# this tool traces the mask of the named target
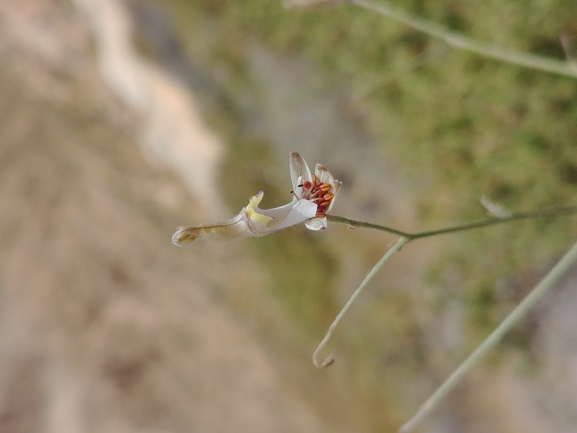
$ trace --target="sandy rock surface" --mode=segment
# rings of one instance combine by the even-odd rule
[[[101,77],[99,59],[93,55],[95,40],[85,15],[66,2],[43,0],[7,0],[0,2],[0,262],[0,432],[158,432],[162,431],[259,432],[319,431],[323,424],[303,398],[290,391],[272,359],[244,323],[212,291],[217,286],[240,292],[260,279],[258,268],[237,244],[226,248],[204,244],[202,249],[178,249],[169,243],[175,226],[197,220],[219,211],[207,205],[207,196],[182,185],[161,160],[154,169],[143,156],[136,143],[171,143],[167,131],[181,133],[176,144],[181,146],[188,133],[192,142],[207,146],[202,152],[174,147],[169,150],[182,165],[193,173],[195,165],[213,167],[220,151],[214,137],[201,128],[191,101],[184,99],[150,64],[143,67],[152,78],[146,96],[163,101],[191,121],[162,126],[162,119],[145,107],[130,104]],[[210,179],[211,173],[205,172],[198,179]],[[208,191],[201,184],[196,191]]]

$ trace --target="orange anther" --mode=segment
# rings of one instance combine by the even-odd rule
[[[311,182],[307,181],[305,181],[302,186],[304,189],[308,189],[311,188],[312,185]]]
[[[318,210],[316,213],[315,217],[319,218],[323,218],[326,217],[326,213],[321,210]]]
[[[314,174],[311,175],[312,181],[314,183],[316,183],[317,179],[316,175]]]
[[[334,198],[334,194],[330,193],[326,194],[322,197],[326,200],[332,200]]]
[[[318,206],[322,208],[329,206],[330,202],[331,201],[325,201],[321,203]]]
[[[325,183],[321,185],[320,188],[323,192],[326,192],[330,190],[331,189],[331,185],[329,184]]]

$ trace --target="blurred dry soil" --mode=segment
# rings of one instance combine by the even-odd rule
[[[72,4],[54,0],[3,0],[0,4],[0,296],[0,432],[158,432],[162,431],[213,432],[314,432],[330,428],[314,411],[309,401],[280,374],[274,360],[251,331],[251,325],[240,318],[211,290],[223,286],[242,297],[244,288],[261,283],[259,269],[240,244],[181,250],[169,244],[174,227],[219,213],[219,206],[209,207],[209,187],[189,190],[159,161],[153,168],[143,156],[136,143],[163,143],[167,136],[154,135],[154,113],[114,92],[94,54],[100,48],[87,20]],[[187,165],[215,166],[220,150],[214,136],[200,140],[206,133],[193,108],[168,97],[167,101],[192,119],[183,133],[192,134],[191,141],[214,146],[194,160],[195,148],[172,157],[181,160],[181,177]],[[153,69],[157,94],[179,96]],[[277,315],[274,305],[263,305],[263,314]],[[95,8],[107,2],[93,2]]]

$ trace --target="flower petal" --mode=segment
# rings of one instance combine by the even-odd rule
[[[260,236],[268,232],[268,225],[274,218],[274,217],[262,213],[262,210],[258,206],[262,200],[265,192],[261,191],[258,194],[250,198],[249,203],[241,212],[248,228],[251,232],[253,236]]]
[[[333,185],[335,181],[334,177],[333,176],[326,167],[325,167],[321,164],[317,163],[315,166],[315,174],[320,182],[325,183],[327,183]]]
[[[298,200],[292,207],[288,215],[282,220],[273,220],[268,225],[270,231],[280,230],[306,221],[315,216],[317,209],[317,204],[307,200]],[[266,215],[268,214],[268,210],[260,210]]]
[[[327,217],[318,218],[319,211],[328,212],[334,202],[341,185],[323,165],[317,164],[315,168],[316,180],[313,185],[311,173],[304,159],[297,153],[293,151],[290,155],[290,173],[294,192],[291,202],[285,205],[270,209],[262,209],[258,207],[264,196],[263,191],[250,198],[247,206],[243,208],[239,214],[225,222],[202,224],[198,226],[191,226],[179,227],[172,237],[172,242],[176,245],[181,245],[192,242],[198,238],[215,241],[223,241],[239,239],[254,236],[262,236],[304,222],[308,229],[317,231],[327,228]],[[322,187],[318,182],[331,185],[329,192],[334,196],[330,199],[330,205],[326,209],[318,203],[320,191],[326,194],[327,189]],[[303,189],[300,185],[307,182],[312,184]]]
[[[291,152],[290,157],[289,164],[290,168],[291,180],[294,192],[300,196],[300,189],[298,185],[303,183],[307,181],[311,182],[312,178],[310,170],[306,162],[302,156],[296,152]]]
[[[321,164],[317,163],[315,167],[315,174],[321,183],[329,183],[332,187],[330,191],[334,196],[325,212],[329,212],[336,201],[336,197],[341,187],[342,183],[341,181],[335,179],[328,169]]]
[[[223,222],[202,224],[198,226],[187,226],[179,227],[173,235],[172,240],[173,244],[179,246],[192,242],[198,238],[211,241],[226,241],[242,239],[256,235],[251,230],[242,212],[231,219]]]
[[[314,231],[323,230],[327,228],[327,219],[326,217],[320,218],[315,218],[317,217],[313,218],[312,218],[305,223],[306,228]]]
[[[317,204],[307,200],[297,200],[295,196],[290,203],[276,208],[268,209],[262,209],[257,206],[262,200],[264,193],[261,191],[250,199],[249,204],[242,211],[248,226],[253,236],[260,236],[298,224],[302,223],[315,216],[317,209]]]
[[[262,209],[258,207],[255,208],[256,211],[262,214],[264,214],[276,220],[279,219],[285,219],[297,202],[297,200],[294,196],[292,201],[282,206],[270,209]]]

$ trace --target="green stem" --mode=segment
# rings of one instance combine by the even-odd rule
[[[469,372],[480,360],[488,351],[492,349],[513,326],[543,297],[577,260],[577,242],[544,278],[526,297],[482,343],[450,376],[433,394],[421,407],[414,417],[400,428],[400,433],[409,433],[427,417],[459,382],[465,374]]]
[[[403,232],[399,230],[384,226],[376,224],[359,221],[340,216],[329,214],[326,219],[331,222],[337,223],[344,224],[352,228],[365,228],[383,231],[400,236],[411,237],[410,233]]]
[[[495,45],[479,42],[448,30],[434,23],[419,18],[393,7],[386,3],[369,0],[351,0],[351,3],[363,8],[368,9],[401,22],[428,34],[441,39],[454,48],[462,49],[509,63],[534,69],[572,77],[577,77],[577,66],[573,63],[560,61],[541,56],[511,50],[507,50]]]
[[[345,224],[351,227],[368,228],[386,232],[407,238],[410,240],[438,235],[463,231],[526,219],[536,218],[550,216],[555,216],[572,215],[577,213],[577,206],[557,206],[526,212],[522,212],[514,213],[504,217],[493,217],[453,226],[439,229],[412,233],[405,232],[385,226],[355,220],[335,215],[327,215],[327,219],[331,222]]]
[[[336,317],[330,326],[324,338],[314,352],[312,357],[314,365],[319,368],[324,368],[331,365],[336,358],[331,354],[321,363],[317,360],[319,352],[323,349],[330,339],[336,327],[366,286],[387,261],[405,245],[410,240],[402,236],[385,254],[374,266],[369,272],[337,316]]]

